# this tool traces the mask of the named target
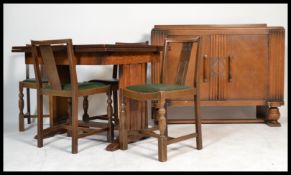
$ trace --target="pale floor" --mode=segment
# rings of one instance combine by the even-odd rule
[[[121,151],[109,152],[104,150],[107,144],[104,141],[106,137],[96,135],[85,138],[79,140],[79,153],[75,155],[71,154],[71,139],[62,134],[45,140],[43,148],[36,148],[36,141],[33,137],[36,130],[35,125],[31,127],[25,132],[18,132],[16,124],[5,123],[4,144],[4,171],[287,171],[287,122],[285,117],[281,117],[282,127],[271,128],[264,124],[205,124],[202,126],[203,132],[203,149],[198,151],[195,147],[195,140],[192,139],[168,146],[168,161],[163,163],[157,161],[157,140],[153,138],[138,142],[130,145],[128,151]],[[174,136],[192,131],[194,131],[194,127],[190,125],[170,125],[170,134]]]

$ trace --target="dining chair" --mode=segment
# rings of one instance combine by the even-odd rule
[[[101,83],[89,82],[78,83],[76,67],[76,60],[71,39],[56,39],[58,40],[53,40],[31,41],[32,51],[32,55],[37,85],[37,112],[38,116],[37,125],[37,147],[43,147],[44,132],[43,129],[43,96],[46,95],[52,97],[61,97],[66,98],[72,103],[68,105],[71,107],[71,116],[67,116],[72,119],[67,122],[53,125],[49,129],[53,130],[55,129],[62,128],[70,131],[72,138],[72,154],[78,153],[78,139],[101,132],[107,131],[107,141],[112,142],[114,137],[112,119],[111,90],[110,85],[106,85]],[[108,123],[97,128],[90,127],[90,125],[84,126],[79,125],[78,120],[78,97],[81,97],[101,93],[107,93],[107,109]],[[61,73],[57,67],[58,59],[65,59],[65,62],[68,64],[70,76],[65,79],[71,81],[68,83],[63,83],[61,78],[63,78]],[[42,84],[42,77],[40,71],[40,67],[43,63],[46,67],[46,72],[48,76],[48,84]]]
[[[31,124],[31,118],[38,118],[36,117],[38,116],[31,113],[31,109],[30,96],[31,98],[30,91],[31,89],[35,89],[37,88],[36,79],[34,78],[30,78],[29,65],[26,65],[26,77],[24,80],[20,81],[19,82],[19,92],[18,96],[19,98],[18,102],[19,112],[19,130],[20,132],[25,131],[25,119],[27,119],[27,124]],[[47,78],[44,72],[45,67],[43,66],[41,66],[41,73],[43,77],[42,79],[42,83],[47,83]],[[25,87],[26,89],[26,102],[24,102],[23,96],[24,98],[24,94],[23,91]],[[24,107],[26,104],[26,113],[24,113]],[[48,113],[43,116],[45,117],[49,117]]]
[[[196,147],[198,150],[202,149],[202,138],[200,112],[199,75],[201,58],[200,53],[200,37],[196,37],[188,39],[179,37],[181,38],[166,38],[165,41],[162,63],[161,82],[160,84],[142,84],[130,86],[120,89],[121,97],[121,108],[119,140],[121,149],[124,150],[128,149],[128,135],[138,135],[149,136],[158,138],[158,160],[162,162],[167,161],[167,146],[171,144],[195,137],[196,137]],[[193,133],[174,138],[168,135],[167,119],[166,110],[167,106],[171,100],[183,99],[185,98],[189,99],[189,97],[192,97],[194,101],[196,131]],[[158,114],[157,117],[158,122],[157,126],[140,130],[129,130],[129,123],[126,106],[129,99],[141,101],[151,100],[156,102],[155,105]],[[193,85],[185,85],[190,82],[186,82],[188,72],[191,66],[195,68],[193,72],[194,76]],[[171,55],[176,57],[177,65],[175,65],[168,61],[169,52],[175,52]],[[167,74],[176,75],[174,78],[172,77],[173,82],[169,83],[169,79]],[[171,49],[171,45],[179,45],[180,49],[176,50]],[[159,133],[153,132],[159,129]],[[192,62],[190,58],[195,58]]]

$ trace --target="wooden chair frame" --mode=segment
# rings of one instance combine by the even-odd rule
[[[202,137],[201,126],[200,109],[199,80],[200,62],[201,57],[200,55],[201,51],[200,42],[200,37],[190,38],[192,39],[178,38],[165,38],[165,45],[163,55],[163,65],[167,61],[167,57],[168,49],[170,43],[191,43],[190,46],[192,51],[192,44],[197,43],[196,59],[194,75],[193,87],[187,89],[166,91],[150,92],[140,92],[127,89],[128,88],[121,89],[122,97],[121,101],[120,132],[119,138],[120,144],[121,149],[124,150],[128,149],[128,134],[135,134],[155,137],[158,138],[158,157],[159,161],[163,162],[167,160],[167,145],[185,140],[191,138],[196,137],[196,141],[197,149],[202,149]],[[165,107],[168,100],[180,98],[185,95],[194,97],[195,108],[196,132],[186,135],[180,137],[174,138],[168,136],[166,116],[166,111]],[[129,131],[128,126],[128,121],[126,113],[126,98],[142,101],[151,100],[156,100],[156,106],[158,109],[158,128],[148,128],[141,130],[133,131]],[[183,85],[185,82],[186,70],[183,70],[188,63],[184,61],[179,65],[178,72],[181,76],[176,79],[176,84]],[[189,59],[191,52],[187,51],[187,44],[185,46],[183,45],[182,51],[180,56],[184,59],[184,58]],[[165,70],[162,65],[161,83],[163,83],[163,79]],[[157,134],[152,131],[157,129],[161,132]]]
[[[37,111],[38,115],[37,134],[37,146],[42,148],[43,144],[43,95],[47,95],[51,97],[55,96],[64,97],[68,97],[69,101],[71,100],[72,119],[71,123],[66,124],[62,124],[49,128],[52,130],[59,128],[63,128],[71,131],[72,139],[72,153],[78,153],[78,139],[90,135],[95,134],[102,131],[107,131],[107,140],[111,142],[113,141],[112,111],[111,102],[112,104],[110,86],[108,85],[100,87],[85,89],[78,89],[78,85],[76,67],[76,59],[74,55],[72,43],[72,39],[61,39],[58,40],[31,41],[32,49],[32,53],[34,68],[36,76],[37,86]],[[92,95],[98,93],[106,93],[108,98],[107,103],[107,113],[109,121],[106,127],[96,129],[92,129],[87,127],[78,127],[78,97]],[[57,68],[54,55],[54,50],[53,45],[63,45],[67,51],[67,55],[70,73],[70,80],[71,90],[63,90],[61,80]],[[40,64],[44,64],[47,69],[48,81],[50,85],[50,88],[45,88],[42,83],[42,78],[40,72]],[[78,134],[78,129],[86,132],[82,134]]]
[[[35,115],[31,114],[30,101],[30,90],[33,89],[37,89],[37,86],[36,81],[29,81],[33,79],[31,79],[29,73],[29,65],[26,65],[26,79],[22,81],[19,82],[19,92],[18,96],[19,98],[18,102],[19,112],[19,131],[21,132],[25,131],[25,124],[24,120],[27,119],[27,124],[31,124],[31,118],[37,118],[37,115]],[[23,112],[25,103],[23,97],[24,97],[23,90],[25,87],[26,89],[26,113]],[[45,80],[46,75],[44,74],[43,73],[45,68],[41,66],[41,70],[43,78],[43,83],[47,83],[47,80]],[[50,117],[50,115],[46,114],[45,113],[44,117]]]

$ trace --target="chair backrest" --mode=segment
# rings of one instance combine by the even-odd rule
[[[175,84],[192,86],[199,89],[199,78],[200,52],[201,47],[200,46],[200,37],[199,36],[191,38],[181,38],[177,37],[173,38],[166,38],[165,40],[163,56],[162,62],[161,83]]]
[[[145,42],[129,43],[123,42],[115,42],[116,45],[148,45],[149,43],[149,41],[145,41]],[[117,78],[118,66],[119,65],[114,65],[113,68],[113,74],[112,78]]]
[[[48,82],[47,81],[48,77],[47,79],[46,69],[44,65],[41,65],[40,67],[42,79],[44,82]],[[26,64],[26,79],[30,79],[30,65],[28,64]],[[28,44],[26,44],[26,47],[30,47],[30,45]]]
[[[39,88],[42,88],[42,84],[41,67],[42,63],[46,68],[45,70],[46,72],[48,77],[48,81],[50,85],[53,90],[62,90],[62,84],[59,72],[56,63],[56,58],[55,56],[56,52],[64,52],[65,49],[66,56],[68,60],[70,73],[70,79],[72,90],[73,92],[77,92],[78,88],[77,84],[76,61],[73,50],[72,41],[71,39],[60,39],[58,40],[51,40],[35,41],[31,41],[32,49],[32,54],[34,66],[35,74],[37,82]],[[57,46],[60,49],[56,49]]]

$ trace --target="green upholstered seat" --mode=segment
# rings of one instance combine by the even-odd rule
[[[103,87],[106,86],[106,85],[102,83],[92,82],[81,82],[83,83],[78,83],[78,89],[81,90],[93,88]],[[71,88],[71,84],[70,83],[62,85],[62,89],[66,91],[69,91],[73,88]],[[46,89],[51,89],[53,88],[49,85],[44,87]]]
[[[106,84],[111,84],[116,83],[116,85],[119,81],[119,80],[115,78],[110,78],[112,79],[96,79],[88,81],[90,82],[98,82]]]
[[[106,85],[102,83],[92,82],[85,82],[81,83],[78,83],[78,87],[80,90],[94,88],[102,87],[106,86]],[[71,84],[66,84],[64,85],[63,86],[63,90],[71,90]]]
[[[126,88],[133,91],[142,92],[155,92],[164,91],[179,90],[192,88],[189,86],[180,85],[174,84],[142,84],[138,85],[129,86]]]

